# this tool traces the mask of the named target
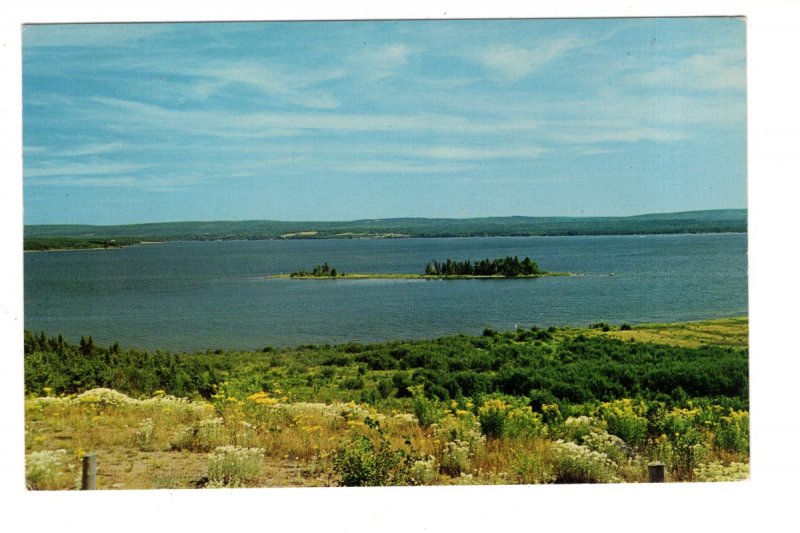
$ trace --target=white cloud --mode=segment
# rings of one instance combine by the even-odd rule
[[[664,128],[650,127],[635,123],[621,124],[608,124],[598,123],[596,124],[586,124],[582,127],[561,131],[549,132],[548,136],[554,140],[563,143],[574,144],[629,143],[644,141],[667,143],[675,142],[687,139],[688,135],[680,130]]]
[[[657,89],[672,90],[676,89],[695,91],[723,91],[727,90],[744,91],[746,87],[746,74],[742,51],[719,50],[706,53],[697,53],[685,58],[657,66],[651,69],[645,70],[628,75],[623,78],[629,84]]]
[[[377,48],[379,49],[365,51],[356,55],[350,62],[353,68],[371,81],[375,82],[383,80],[397,74],[399,69],[403,67],[407,62],[411,51],[409,47],[403,44],[395,44]]]
[[[285,68],[253,63],[226,64],[222,65],[177,69],[177,74],[197,76],[203,78],[193,85],[194,93],[204,98],[213,93],[219,92],[233,84],[241,84],[258,90],[287,103],[315,109],[332,109],[339,106],[339,101],[329,92],[313,88],[318,84],[342,77],[341,71],[313,72],[306,71],[301,75],[287,72]]]
[[[135,126],[146,127],[149,135],[156,131],[182,132],[189,135],[236,139],[243,138],[284,136],[309,130],[322,130],[332,132],[386,132],[403,131],[489,134],[504,131],[519,131],[532,130],[538,126],[535,120],[500,119],[476,121],[453,115],[423,113],[413,114],[364,114],[321,112],[296,113],[205,110],[178,110],[134,101],[103,97],[94,97],[91,102],[102,105],[105,109],[95,106],[92,111],[93,117],[99,121],[105,121],[107,126],[130,132]]]
[[[48,187],[58,186],[73,187],[104,187],[115,188],[128,187],[126,188],[141,186],[141,181],[134,177],[127,176],[123,177],[84,177],[60,176],[49,179],[45,182],[41,181],[42,180],[26,182],[26,186],[46,185]]]
[[[535,158],[541,156],[549,150],[540,146],[532,145],[527,146],[509,146],[479,147],[477,148],[465,146],[436,146],[413,149],[405,152],[411,155],[436,159],[455,160],[480,160],[514,158]]]
[[[358,160],[360,161],[338,162],[330,166],[331,168],[343,172],[366,173],[384,174],[389,173],[418,174],[431,174],[461,172],[469,170],[470,166],[449,164],[433,164],[430,162],[411,162],[387,160]]]
[[[80,157],[90,155],[104,154],[114,152],[126,148],[127,144],[119,142],[111,142],[109,143],[93,143],[65,149],[53,154],[54,156],[63,157]]]
[[[537,69],[576,48],[581,44],[580,40],[571,37],[567,37],[544,42],[533,48],[524,48],[512,45],[503,45],[492,47],[473,55],[474,60],[506,81],[516,81],[525,77]]]
[[[25,178],[40,178],[52,176],[65,176],[86,175],[109,174],[117,174],[130,172],[146,168],[146,165],[139,164],[117,163],[100,161],[98,162],[89,162],[70,165],[66,165],[55,163],[38,163],[34,165],[26,165],[23,173]]]

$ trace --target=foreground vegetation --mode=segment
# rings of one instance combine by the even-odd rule
[[[746,319],[678,325],[618,327],[600,323],[586,329],[535,328],[502,333],[486,330],[481,337],[461,336],[422,341],[311,346],[257,352],[153,353],[96,346],[89,337],[76,346],[61,339],[25,333],[26,438],[28,483],[31,488],[72,489],[80,475],[80,457],[87,451],[97,451],[101,465],[98,488],[175,488],[233,486],[287,486],[627,482],[646,481],[647,462],[658,460],[668,464],[668,481],[739,479],[748,476],[749,434]],[[721,329],[739,332],[724,346],[707,344],[708,332]],[[661,343],[642,342],[670,328],[686,333],[661,337]]]
[[[41,249],[58,249],[84,247],[81,243],[104,242],[114,240],[128,244],[138,242],[188,240],[296,239],[432,237],[589,235],[613,235],[738,232],[747,232],[747,210],[733,209],[643,215],[627,217],[502,217],[455,219],[402,218],[335,222],[233,221],[156,223],[110,226],[84,225],[25,225],[24,245],[26,250]]]

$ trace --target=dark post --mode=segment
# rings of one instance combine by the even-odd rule
[[[97,455],[94,453],[85,455],[82,459],[82,471],[81,490],[96,490]]]
[[[662,463],[657,461],[655,462],[648,463],[648,479],[650,483],[661,483],[665,482],[665,465]]]

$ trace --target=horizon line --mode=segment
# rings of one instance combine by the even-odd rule
[[[435,217],[413,216],[401,216],[378,218],[373,217],[349,219],[323,220],[299,219],[295,220],[283,219],[233,219],[181,220],[166,220],[151,222],[139,222],[107,224],[73,223],[66,222],[56,223],[43,223],[29,224],[23,223],[23,227],[46,226],[75,226],[108,227],[149,225],[168,224],[211,223],[225,223],[266,222],[289,223],[348,223],[372,221],[411,220],[457,220],[461,221],[470,220],[505,219],[517,218],[558,219],[586,219],[609,218],[630,218],[647,216],[670,215],[726,211],[748,211],[747,207],[734,207],[730,208],[699,209],[678,211],[648,212],[629,215],[502,215],[467,217]]]

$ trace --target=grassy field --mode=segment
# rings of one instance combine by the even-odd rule
[[[689,347],[694,348],[705,345],[744,348],[748,348],[748,319],[744,317],[673,324],[653,324],[637,325],[635,329],[621,331],[617,329],[606,332],[595,329],[590,331],[589,335],[602,335],[624,340]]]
[[[270,350],[264,352],[173,356],[96,349],[63,347],[55,362],[70,356],[96,360],[99,375],[112,379],[75,385],[74,377],[61,382],[57,371],[42,365],[49,349],[33,336],[26,340],[25,432],[28,486],[32,489],[71,490],[80,485],[80,458],[88,452],[98,453],[98,489],[124,489],[386,485],[440,485],[646,482],[648,462],[656,460],[667,464],[667,481],[710,481],[743,479],[749,476],[749,419],[746,386],[722,382],[747,370],[747,318],[690,323],[646,325],[626,329],[600,324],[587,328],[549,328],[422,341]],[[208,392],[177,396],[152,388],[192,369],[211,380]],[[148,381],[142,369],[169,358],[169,370],[154,369],[165,381]],[[87,365],[80,374],[85,380],[92,370]],[[100,363],[123,357],[107,368]],[[98,383],[129,391],[124,394]]]

